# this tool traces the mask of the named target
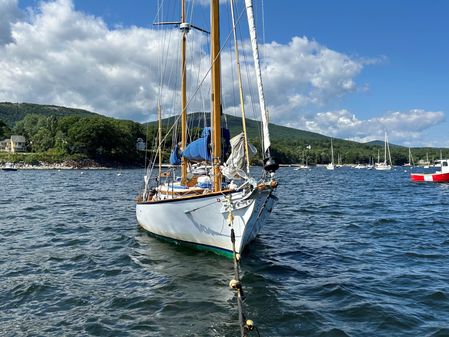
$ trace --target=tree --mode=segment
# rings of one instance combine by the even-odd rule
[[[11,130],[1,119],[0,121],[0,140],[2,140],[11,136]]]

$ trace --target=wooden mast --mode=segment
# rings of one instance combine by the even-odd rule
[[[157,110],[158,118],[158,164],[159,176],[158,174],[159,179],[160,179],[162,171],[162,136],[161,117],[161,109],[159,101],[158,104]]]
[[[181,85],[182,107],[181,121],[182,125],[181,148],[182,151],[184,151],[186,147],[187,143],[187,114],[186,81],[186,35],[188,31],[187,29],[182,29],[181,64]],[[182,156],[181,163],[181,185],[186,185],[187,167],[187,160]],[[181,28],[186,23],[185,10],[185,0],[182,0],[182,7],[181,24]]]
[[[219,0],[211,0],[211,61],[212,65],[211,70],[211,78],[212,87],[211,98],[212,106],[211,113],[212,135],[212,156],[214,175],[214,191],[221,191],[221,173],[220,169],[221,153],[221,87],[220,64],[220,39],[219,16]]]

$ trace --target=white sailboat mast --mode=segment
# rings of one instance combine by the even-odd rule
[[[256,30],[254,18],[253,7],[252,0],[245,0],[245,3],[248,21],[250,35],[255,68],[256,73],[257,87],[258,85],[259,102],[261,111],[263,135],[263,145],[264,151],[266,154],[269,150],[271,143],[270,141],[268,124],[269,122],[268,113],[266,109],[265,102],[263,86],[260,65],[260,61],[257,40]]]
[[[388,151],[388,160],[390,161],[390,165],[393,165],[393,161],[391,159],[390,144],[388,141],[388,137],[386,132],[385,134],[386,138],[386,144]]]
[[[334,164],[334,155],[333,144],[332,137],[331,139],[331,163]]]

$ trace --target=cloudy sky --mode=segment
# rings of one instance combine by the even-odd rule
[[[402,0],[330,1],[264,0],[255,0],[263,63],[263,76],[271,122],[316,132],[335,137],[363,141],[382,139],[384,130],[388,131],[390,140],[399,145],[449,147],[449,46],[448,42],[449,22],[449,1]],[[144,121],[154,119],[157,101],[161,101],[165,115],[179,112],[179,31],[169,27],[163,30],[151,25],[155,20],[175,21],[179,20],[179,1],[165,0],[163,10],[158,11],[158,0],[135,0],[127,2],[119,0],[0,0],[0,101],[43,103],[83,108],[113,117]],[[193,30],[188,37],[189,111],[208,110],[209,83],[208,72],[208,35]],[[235,113],[239,110],[233,44],[228,25],[222,25],[223,95],[225,112]],[[254,87],[244,15],[240,18],[243,79],[246,88],[245,99],[251,117],[257,113],[257,101],[250,98]],[[208,16],[207,0],[189,0],[188,5],[188,21],[207,29]],[[225,22],[229,22],[229,5],[223,0],[222,11]],[[237,5],[237,16],[242,13],[242,0]]]

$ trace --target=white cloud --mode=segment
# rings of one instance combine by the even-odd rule
[[[274,121],[280,122],[284,124],[294,122],[297,118],[296,111],[309,106],[324,106],[327,102],[359,89],[354,79],[362,70],[364,65],[372,61],[353,58],[341,53],[331,50],[315,41],[311,41],[306,37],[294,37],[286,46],[275,42],[266,45],[262,48],[264,57],[264,81],[266,85],[267,96]]]
[[[311,116],[302,116],[296,126],[312,131],[335,137],[364,142],[369,141],[383,139],[385,129],[388,133],[391,141],[406,145],[416,145],[416,143],[423,143],[423,133],[430,128],[444,122],[445,116],[443,112],[439,111],[427,111],[420,109],[414,109],[404,112],[389,112],[381,116],[363,120],[358,118],[348,110],[342,110],[326,112],[321,112]]]
[[[140,120],[148,119],[148,111],[155,111],[160,78],[158,67],[161,47],[170,49],[165,54],[168,58],[165,75],[170,81],[163,99],[171,112],[178,111],[179,102],[179,53],[173,51],[178,49],[180,36],[175,28],[165,35],[155,30],[135,27],[127,28],[109,28],[102,19],[75,10],[71,0],[61,0],[42,2],[39,8],[29,13],[28,18],[19,19],[16,0],[0,0],[0,4],[7,10],[9,33],[2,37],[7,43],[0,47],[0,100],[11,101],[25,101],[49,104],[57,104],[85,108],[116,117]],[[295,37],[287,44],[271,43],[261,47],[264,57],[264,81],[273,122],[288,123],[297,119],[296,111],[300,108],[319,105],[357,89],[355,78],[367,63],[334,51],[304,37]],[[189,44],[188,57],[196,62],[188,68],[188,77],[194,82],[201,80],[208,69],[207,40],[203,34],[192,31],[189,35],[189,40],[193,41],[192,36],[200,38]],[[227,99],[224,105],[230,112],[238,107],[238,95],[235,87],[236,77],[231,66],[223,63],[223,96]],[[196,100],[191,103],[192,110],[203,109],[203,100],[209,96],[209,79],[207,79]],[[231,60],[232,52],[228,49],[222,55],[222,60]],[[251,63],[251,57],[246,42],[247,63]],[[210,104],[204,103],[206,109]],[[194,90],[193,83],[190,92]]]
[[[75,10],[72,0],[60,0],[41,2],[39,8],[23,13],[17,7],[17,0],[0,0],[0,101],[18,101],[60,105],[84,108],[111,116],[142,121],[150,119],[155,114],[160,82],[159,62],[161,54],[165,55],[164,89],[161,98],[165,114],[179,113],[180,34],[177,28],[162,33],[158,30],[135,27],[108,27],[102,19]],[[356,79],[366,66],[383,60],[352,57],[330,49],[306,37],[293,37],[288,44],[273,42],[260,46],[263,57],[263,75],[268,105],[272,122],[306,129],[334,136],[357,140],[382,139],[383,128],[391,130],[391,139],[403,141],[420,138],[423,131],[441,122],[444,118],[444,113],[421,110],[411,110],[407,112],[391,112],[379,117],[366,120],[359,119],[347,110],[317,113],[303,113],[325,108],[327,103],[358,90],[364,90],[365,84],[359,86]],[[188,65],[189,97],[195,90],[196,86],[204,77],[209,68],[208,44],[206,35],[192,30],[188,36],[188,59],[194,62]],[[224,110],[228,112],[239,111],[239,104],[235,66],[230,65],[234,55],[232,50],[225,48],[222,57]],[[251,82],[252,93],[256,93],[249,42],[244,42],[241,59],[244,83]],[[190,111],[209,110],[209,78],[205,77],[203,85],[190,105]],[[247,92],[246,101],[248,109],[257,108],[257,98],[252,103]],[[222,31],[223,41],[227,33]]]
[[[17,0],[0,0],[0,47],[8,43],[13,42],[11,26],[14,23],[20,18],[20,12],[17,7]]]

